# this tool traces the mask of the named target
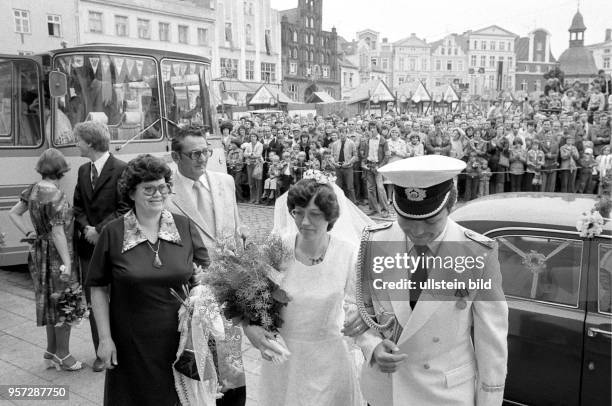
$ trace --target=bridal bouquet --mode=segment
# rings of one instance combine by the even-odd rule
[[[580,233],[580,237],[592,238],[595,236],[599,236],[602,232],[605,221],[605,217],[609,217],[612,204],[611,199],[603,195],[590,211],[583,213],[577,222],[576,228]]]
[[[89,309],[81,286],[77,282],[60,293],[56,292],[51,295],[51,299],[55,301],[56,305],[59,310],[59,316],[55,327],[59,327],[66,324],[73,326],[79,326],[83,319],[89,318]]]
[[[285,245],[280,237],[272,236],[263,243],[258,245],[254,244],[247,245],[243,250],[233,251],[226,249],[220,249],[211,265],[205,272],[202,281],[212,289],[224,314],[227,319],[259,326],[270,332],[277,333],[282,324],[281,310],[290,300],[289,296],[280,286],[285,275],[288,263],[292,256],[291,250]],[[282,338],[277,334],[276,340],[271,342],[278,349],[277,353],[268,354],[275,363],[283,363],[290,354]]]

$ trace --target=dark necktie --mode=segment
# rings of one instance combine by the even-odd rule
[[[428,277],[426,264],[427,246],[416,246],[415,244],[413,251],[414,255],[419,257],[419,264],[412,276],[410,280],[415,282],[415,289],[412,289],[409,291],[410,295],[410,304],[412,309],[414,309],[422,291],[420,284],[426,282]]]
[[[340,164],[344,163],[345,158],[344,155],[344,149],[345,141],[341,141],[341,145],[340,149],[339,156],[338,160]]]
[[[95,187],[97,180],[99,176],[96,166],[92,163],[91,166],[91,181],[92,189],[95,189]]]

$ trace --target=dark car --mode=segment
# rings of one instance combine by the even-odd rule
[[[508,405],[559,405],[611,406],[611,372],[612,318],[611,312],[612,238],[611,220],[607,220],[600,235],[591,238],[581,237],[575,226],[582,213],[590,210],[598,200],[591,195],[522,193],[497,194],[471,201],[455,211],[451,217],[460,224],[495,239],[498,243],[503,286],[509,305],[508,370],[504,397]]]

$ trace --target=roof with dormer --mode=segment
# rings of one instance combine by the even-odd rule
[[[529,37],[520,37],[515,40],[515,48],[516,58],[517,62],[525,62],[529,60]],[[551,50],[549,52],[549,63],[555,63],[558,61],[554,57]],[[545,63],[540,61],[539,63]],[[537,61],[532,61],[535,62]]]
[[[453,38],[455,43],[459,46],[464,54],[468,52],[469,44],[467,36],[456,34],[451,34],[439,40],[429,44],[433,52],[440,46],[443,45],[448,38]]]

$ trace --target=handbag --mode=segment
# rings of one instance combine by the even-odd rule
[[[191,379],[200,381],[200,379],[198,371],[195,357],[195,353],[191,350],[185,349],[178,358],[173,365],[174,369],[178,372],[187,377]]]

